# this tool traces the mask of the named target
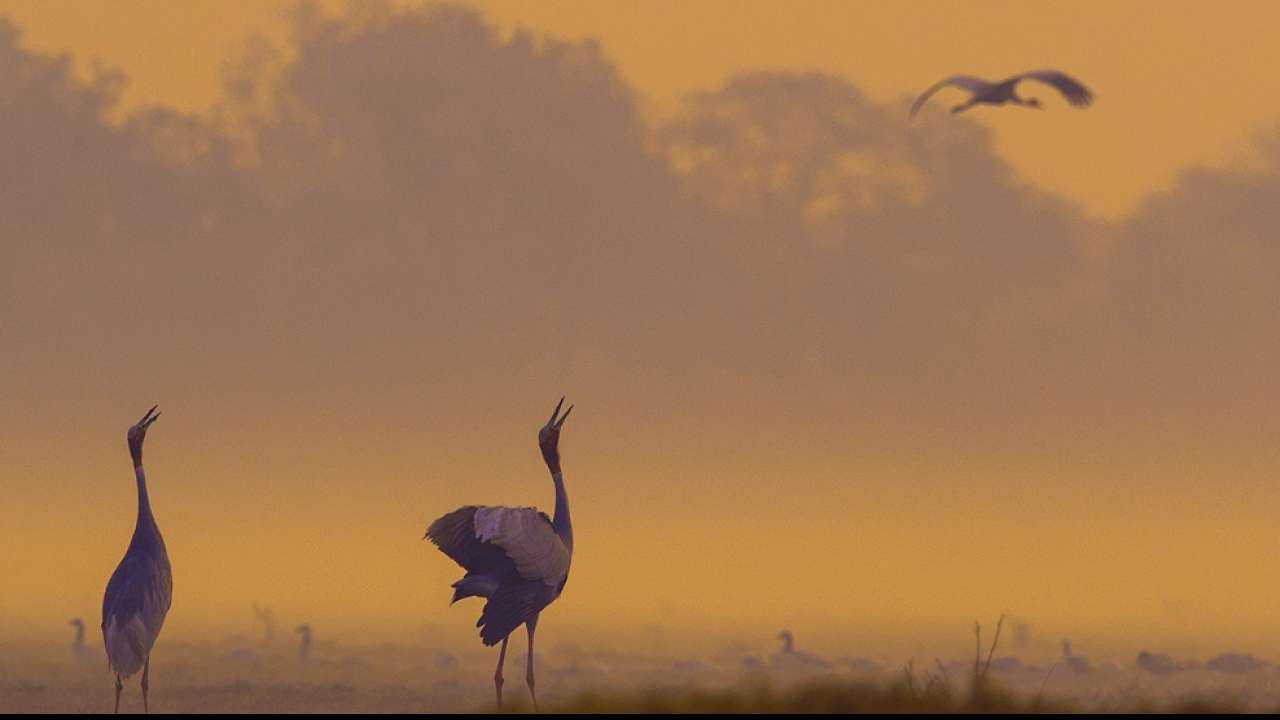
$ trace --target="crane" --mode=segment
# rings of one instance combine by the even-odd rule
[[[312,644],[312,627],[308,624],[303,624],[294,629],[300,636],[300,641],[298,658],[300,663],[307,663],[310,659]]]
[[[253,603],[253,609],[256,620],[263,625],[263,647],[270,647],[274,638],[275,622],[275,618],[273,610],[269,607],[260,607],[257,603]]]
[[[498,708],[502,705],[503,667],[510,634],[522,624],[527,628],[528,640],[526,681],[534,704],[537,708],[534,669],[534,635],[540,612],[561,595],[567,580],[573,549],[573,535],[558,448],[560,431],[573,406],[560,415],[563,396],[537,435],[542,456],[552,476],[555,493],[554,519],[532,507],[465,506],[436,519],[425,534],[442,552],[466,570],[464,577],[452,584],[454,591],[452,602],[475,595],[487,599],[477,623],[483,644],[489,647],[502,642],[494,678]]]
[[[76,629],[75,634],[71,648],[73,656],[77,662],[83,665],[91,662],[93,653],[89,647],[85,644],[85,625],[82,619],[77,617],[70,621],[70,625]]]
[[[1085,657],[1072,654],[1072,646],[1069,639],[1063,639],[1061,643],[1061,652],[1064,664],[1073,673],[1079,675],[1085,675],[1093,672],[1093,667]]]
[[[773,655],[770,660],[772,665],[775,669],[825,669],[830,667],[830,663],[820,657],[801,651],[797,651],[794,646],[794,635],[788,630],[783,630],[778,637],[782,644],[781,652]]]
[[[1023,80],[1034,80],[1050,85],[1058,90],[1075,107],[1086,107],[1092,102],[1093,93],[1079,81],[1064,73],[1056,70],[1039,70],[1018,74],[997,82],[992,82],[969,75],[956,75],[943,79],[924,92],[914,103],[910,111],[910,119],[914,117],[930,96],[944,87],[951,86],[966,90],[971,94],[969,100],[950,109],[954,113],[962,112],[977,104],[1002,105],[1008,103],[1035,108],[1042,108],[1039,99],[1018,97],[1015,87]]]
[[[103,602],[102,631],[110,668],[115,674],[115,713],[119,711],[122,680],[142,669],[141,687],[145,711],[149,713],[148,699],[150,654],[171,604],[172,592],[172,573],[164,542],[151,510],[142,460],[143,444],[147,431],[159,416],[154,405],[140,421],[128,429],[127,440],[135,471],[138,503],[136,526],[128,548],[107,584]]]

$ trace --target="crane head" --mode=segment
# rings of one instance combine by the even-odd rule
[[[138,423],[129,428],[127,435],[128,444],[136,467],[141,464],[142,446],[147,431],[151,424],[159,417],[160,413],[155,412],[158,406],[153,406]]]
[[[539,431],[539,445],[545,460],[549,465],[553,465],[553,471],[558,471],[558,442],[561,428],[574,407],[572,405],[560,416],[560,411],[564,401],[564,397],[562,397],[555,408],[548,422]]]

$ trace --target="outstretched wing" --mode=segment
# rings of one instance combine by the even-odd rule
[[[1078,107],[1088,106],[1092,102],[1093,93],[1079,81],[1064,73],[1054,70],[1039,70],[1029,72],[1016,76],[1016,79],[1030,79],[1045,83],[1054,87],[1068,100],[1071,105]]]
[[[909,118],[913,119],[919,110],[934,93],[946,86],[954,86],[976,94],[990,87],[990,83],[977,77],[965,75],[954,75],[940,81],[925,91],[914,103],[910,112]]]
[[[491,572],[508,559],[501,547],[482,541],[476,536],[474,518],[479,506],[464,506],[439,518],[429,526],[426,535],[440,550],[470,573],[479,574]]]
[[[554,530],[548,516],[531,507],[478,507],[474,516],[475,535],[480,541],[498,545],[514,563],[518,574],[526,580],[538,581],[551,586],[558,586],[567,576],[570,563],[570,551]]]
[[[472,574],[481,574],[495,569],[509,559],[521,578],[552,586],[558,586],[567,575],[570,561],[569,550],[556,534],[547,516],[530,507],[466,506],[437,519],[428,529],[426,536],[448,556]]]

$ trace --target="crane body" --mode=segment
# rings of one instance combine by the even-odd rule
[[[147,430],[158,417],[154,406],[139,422],[128,430],[127,439],[134,465],[138,502],[137,521],[128,549],[107,584],[103,602],[102,629],[109,668],[116,675],[115,712],[119,712],[119,701],[124,679],[142,670],[141,686],[145,710],[149,712],[148,700],[150,655],[171,604],[172,592],[172,573],[164,542],[151,509],[142,462],[142,448]]]
[[[528,630],[527,683],[536,708],[533,650],[535,629],[541,611],[560,596],[566,584],[573,550],[573,535],[558,449],[559,433],[573,406],[560,415],[563,397],[546,425],[539,431],[539,445],[555,486],[555,509],[553,518],[531,507],[465,506],[436,519],[429,527],[425,536],[466,571],[465,576],[453,584],[454,592],[451,604],[467,597],[484,597],[486,601],[477,624],[482,642],[487,646],[502,643],[494,679],[498,704],[501,708],[503,679],[502,672],[509,635],[523,624]]]

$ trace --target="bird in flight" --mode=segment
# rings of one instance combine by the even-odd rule
[[[1030,79],[1053,86],[1075,107],[1086,107],[1092,102],[1093,93],[1079,81],[1064,73],[1056,70],[1039,70],[1019,74],[997,82],[992,82],[968,75],[956,75],[943,79],[924,92],[914,103],[910,112],[910,119],[914,117],[932,94],[945,87],[952,86],[971,92],[969,100],[951,108],[952,113],[962,112],[978,104],[1002,105],[1008,103],[1035,108],[1041,108],[1041,102],[1034,97],[1022,98],[1017,95],[1016,88],[1020,81]]]

